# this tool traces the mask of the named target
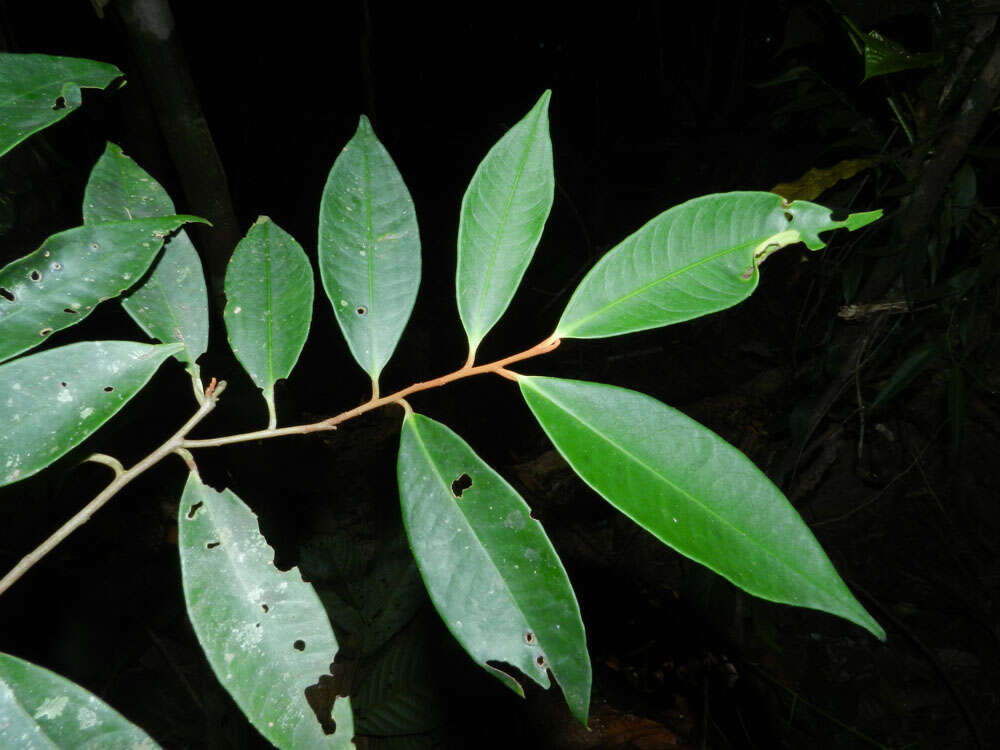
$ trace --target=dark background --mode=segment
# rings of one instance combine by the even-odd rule
[[[837,235],[818,257],[794,246],[768,259],[757,294],[737,308],[699,321],[606,341],[572,342],[520,369],[612,383],[649,393],[700,420],[746,452],[788,493],[859,598],[890,634],[886,644],[833,617],[752,600],[656,542],[597,498],[559,461],[507,381],[467,381],[411,399],[414,408],[450,425],[526,496],[564,560],[580,600],[595,672],[593,733],[577,730],[559,698],[533,689],[523,703],[482,672],[455,647],[427,602],[419,602],[398,636],[419,651],[417,688],[399,698],[402,737],[366,739],[371,747],[861,747],[990,747],[997,739],[997,480],[991,470],[1000,441],[996,396],[996,209],[995,113],[961,158],[978,176],[975,218],[933,270],[899,249],[901,206],[954,126],[957,104],[933,110],[941,86],[972,29],[992,16],[959,3],[881,2],[840,5],[861,29],[876,28],[915,51],[941,51],[942,65],[861,83],[863,66],[831,6],[820,2],[704,2],[684,6],[646,1],[612,5],[504,4],[485,11],[362,2],[260,6],[174,2],[176,59],[135,41],[115,2],[99,17],[87,2],[0,2],[0,38],[8,51],[87,57],[117,64],[130,82],[123,89],[85,93],[83,108],[0,161],[4,226],[0,262],[26,254],[53,232],[78,224],[86,175],[110,139],[166,186],[179,210],[211,217],[217,234],[193,233],[210,271],[236,239],[263,213],[293,234],[314,261],[319,197],[331,164],[365,112],[408,183],[420,223],[424,271],[416,309],[396,355],[382,376],[383,393],[456,369],[467,354],[453,287],[458,210],[465,187],[488,148],[549,88],[557,196],[543,239],[511,309],[480,349],[480,362],[519,351],[549,335],[577,281],[602,254],[657,213],[696,195],[736,189],[764,190],[848,158],[882,159],[877,167],[837,185],[818,200],[843,209],[885,208],[888,218],[864,239]],[[174,519],[183,473],[172,459],[136,482],[0,600],[0,647],[86,685],[168,747],[242,747],[260,744],[204,663],[182,607]],[[393,470],[399,411],[388,410],[345,425],[336,434],[199,452],[196,458],[208,483],[233,489],[254,509],[282,567],[299,563],[320,590],[343,591],[352,576],[309,570],[310,552],[325,544],[361,579],[398,557],[399,522]],[[134,402],[83,447],[48,472],[0,492],[0,562],[8,569],[107,482],[107,469],[77,463],[88,451],[107,451],[128,465],[152,450],[193,411],[185,375],[171,362]],[[313,330],[301,362],[277,395],[282,424],[315,420],[362,403],[369,389],[318,292]],[[191,180],[211,181],[211,164],[172,156],[143,55],[189,76],[223,168],[234,213],[217,216],[192,193]],[[197,433],[206,437],[262,427],[264,404],[229,354],[218,326],[201,372],[230,381],[219,410]],[[879,326],[837,318],[839,305],[861,301],[866,282],[884,258],[894,259],[891,291],[924,306]],[[859,418],[917,345],[943,337],[952,352],[919,370],[881,410]],[[140,336],[119,308],[111,303],[54,341]],[[378,659],[338,629],[344,658],[337,679],[357,691]],[[821,410],[851,343],[867,335],[878,354]],[[899,131],[885,97],[907,95],[920,141],[912,148]],[[939,241],[954,189],[948,188],[914,243]],[[760,85],[800,66],[808,66],[824,84]],[[977,281],[950,297],[933,290],[971,268]],[[955,371],[966,375],[960,410],[956,406]]]

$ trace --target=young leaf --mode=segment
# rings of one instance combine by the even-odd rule
[[[206,284],[199,256],[185,231],[181,229],[166,240],[163,252],[144,281],[121,301],[123,308],[149,336],[165,343],[180,342],[184,347],[175,356],[197,377],[196,359],[207,350],[208,334],[208,300]],[[83,210],[84,224],[99,224],[175,214],[174,205],[166,191],[115,144],[109,143],[91,173],[85,191]]]
[[[180,215],[79,227],[61,232],[46,239],[38,250],[0,269],[0,362],[36,346],[52,333],[75,324],[87,316],[98,303],[115,297],[137,282],[149,267],[167,235],[185,222],[203,220],[193,216]]]
[[[291,236],[267,217],[261,216],[251,227],[246,236],[237,246],[228,264],[225,282],[226,305],[224,315],[231,348],[256,385],[261,388],[269,411],[271,428],[275,427],[274,386],[277,380],[287,378],[297,361],[307,337],[311,321],[314,287],[312,269],[302,248]]]
[[[586,725],[590,697],[591,671],[579,608],[562,564],[539,523],[530,516],[530,508],[511,486],[479,458],[461,438],[445,426],[429,418],[411,413],[403,421],[398,466],[398,477],[405,528],[419,568],[433,602],[450,631],[472,658],[520,695],[524,694],[516,679],[492,665],[500,662],[515,667],[544,688],[549,688],[548,669],[552,671],[574,716]]]
[[[478,167],[463,198],[459,228],[456,285],[459,311],[473,355],[484,337],[505,312],[530,262],[539,241],[553,201],[554,179],[548,124],[548,106],[551,92],[546,90],[531,111],[496,143]]]
[[[0,653],[0,748],[128,748],[151,750],[159,747],[148,735],[90,692],[61,676],[16,657]]]
[[[786,202],[778,194],[759,192],[734,192],[704,196],[689,201],[660,214],[606,254],[587,274],[574,293],[557,326],[556,335],[561,338],[593,338],[623,334],[678,323],[730,307],[749,297],[759,282],[759,264],[771,254],[787,245],[804,242],[811,251],[825,246],[818,233],[841,227],[855,230],[881,217],[881,210],[850,215],[842,221],[833,220],[830,209],[805,201]]]
[[[78,343],[37,353],[0,366],[0,402],[4,423],[0,436],[0,487],[33,475],[58,459],[89,436],[109,419],[147,383],[163,361],[178,351],[179,344],[153,345],[124,341],[98,341]]]
[[[113,65],[90,60],[34,54],[0,53],[0,157],[31,135],[57,122],[81,105],[81,88],[104,88],[124,74]]]
[[[367,118],[362,115],[357,131],[335,161],[325,185],[320,210],[318,256],[323,285],[354,358],[376,384],[381,371],[392,355],[411,314],[419,285],[421,268],[419,233],[412,199],[393,160],[375,135]]]
[[[185,600],[191,623],[214,673],[253,725],[271,742],[280,748],[352,748],[353,722],[349,698],[336,698],[330,715],[336,724],[336,733],[327,736],[306,699],[305,690],[328,672],[339,647],[322,605],[312,586],[303,581],[296,568],[282,572],[273,565],[274,552],[260,533],[255,514],[231,491],[216,492],[193,474],[188,478],[180,504],[178,542]]]
[[[582,479],[609,502],[675,550],[704,565],[750,593],[769,600],[826,611],[857,623],[884,641],[884,631],[851,594],[811,532],[777,487],[743,454],[694,420],[644,394],[608,385],[555,378],[521,376],[519,382],[524,399],[553,443]]]

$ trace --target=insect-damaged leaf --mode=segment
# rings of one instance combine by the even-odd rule
[[[224,317],[231,347],[234,353],[262,392],[268,407],[272,428],[275,423],[274,386],[277,381],[288,376],[298,360],[310,328],[314,290],[313,273],[306,255],[296,240],[267,217],[261,216],[237,246],[228,264],[225,281],[226,304]]]
[[[208,297],[204,275],[197,251],[185,231],[181,229],[167,239],[163,251],[145,280],[121,301],[123,308],[148,335],[165,343],[180,342],[184,347],[175,355],[197,376],[196,359],[207,350],[208,330]],[[134,219],[173,215],[175,211],[172,200],[163,188],[116,145],[108,143],[104,152],[91,172],[85,192],[83,208],[84,224],[130,221]]]
[[[153,345],[124,341],[98,341],[73,344],[28,356],[0,366],[0,409],[4,423],[0,436],[0,487],[31,476],[55,461],[84,440],[115,414],[147,383],[163,361],[178,351],[179,344]]]
[[[412,199],[394,162],[374,133],[367,118],[362,115],[356,133],[344,148],[331,169],[323,193],[320,212],[318,255],[323,285],[353,356],[374,382],[394,351],[412,311],[420,280],[421,266],[419,233]]]
[[[0,53],[0,156],[31,135],[57,122],[81,105],[81,88],[103,88],[124,74],[113,65],[84,59],[33,54]]]
[[[80,322],[101,302],[116,297],[139,280],[149,267],[167,235],[186,222],[205,220],[191,216],[177,215],[78,227],[51,236],[34,252],[0,269],[0,361],[32,348],[44,340],[52,333]]]
[[[549,688],[548,669],[553,673],[574,716],[586,725],[590,697],[591,671],[578,605],[562,564],[539,523],[530,516],[530,509],[518,493],[472,451],[468,444],[446,426],[424,416],[410,414],[403,421],[398,466],[398,476],[404,523],[413,552],[432,601],[451,632],[471,657],[521,696],[524,691],[515,679],[492,664],[512,665],[543,687]]]
[[[584,481],[617,508],[674,549],[717,572],[751,594],[773,601],[817,609],[848,619],[884,640],[885,632],[848,590],[812,533],[778,488],[743,454],[696,421],[644,394],[603,384],[553,378],[521,376],[519,382],[524,399],[555,446]]]
[[[64,677],[13,656],[0,653],[0,748],[86,748],[152,750],[159,747],[148,735],[94,695]]]
[[[496,143],[478,167],[463,198],[459,229],[456,286],[459,311],[473,354],[485,336],[505,312],[533,256],[553,202],[554,178],[548,123],[548,107],[551,91],[546,91],[529,113]]]
[[[313,586],[303,581],[296,567],[282,573],[273,564],[274,552],[260,533],[256,516],[231,490],[217,492],[191,474],[180,502],[178,542],[185,600],[191,623],[214,673],[253,725],[271,742],[280,748],[353,748],[353,722],[349,698],[336,698],[331,712],[336,731],[327,736],[305,697],[305,690],[328,672],[339,648],[328,619]]]
[[[749,297],[759,284],[759,264],[772,253],[785,246],[803,241],[811,251],[825,246],[818,233],[842,227],[853,231],[881,217],[881,211],[852,214],[842,221],[834,221],[828,208],[805,201],[786,202],[778,195],[762,192],[734,192],[704,196],[689,201],[660,214],[606,254],[587,274],[574,293],[557,326],[556,335],[562,338],[594,338],[621,334],[678,323],[731,307]]]

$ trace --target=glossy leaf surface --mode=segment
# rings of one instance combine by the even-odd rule
[[[185,222],[202,220],[195,217],[181,215],[78,227],[51,236],[34,252],[0,269],[0,362],[35,346],[52,333],[78,323],[89,314],[99,302],[116,297],[139,280],[151,264],[167,235]]]
[[[224,318],[232,350],[255,383],[262,391],[273,421],[274,409],[274,385],[279,379],[287,378],[297,361],[309,332],[314,292],[313,271],[302,248],[291,236],[268,218],[261,216],[237,246],[228,264],[225,281],[226,304]]]
[[[112,65],[91,60],[35,54],[0,53],[0,156],[31,135],[57,122],[79,107],[82,101],[81,88],[104,88],[124,74]]]
[[[574,293],[557,326],[556,335],[562,338],[591,338],[617,335],[678,323],[731,307],[747,298],[757,288],[760,262],[783,246],[803,242],[813,251],[825,246],[818,233],[841,227],[854,230],[880,218],[881,211],[853,214],[842,221],[834,221],[828,208],[801,200],[786,204],[780,196],[763,192],[734,192],[704,196],[689,201],[660,214],[606,254],[587,274]]]
[[[0,652],[0,747],[42,750],[65,748],[89,748],[104,750],[152,750],[159,747],[148,735],[94,695],[76,684],[48,670],[12,656]]]
[[[777,487],[743,454],[696,421],[644,394],[603,384],[553,378],[521,376],[519,380],[524,399],[555,446],[584,481],[617,508],[675,550],[708,567],[750,593],[768,600],[826,611],[852,621],[884,640],[884,631],[851,594],[811,532]]]
[[[166,343],[180,342],[183,346],[176,356],[196,374],[194,363],[207,349],[208,331],[208,295],[202,266],[196,249],[182,228],[166,240],[163,252],[144,281],[121,301],[124,308],[148,336]],[[134,219],[174,215],[174,203],[163,188],[116,145],[109,143],[91,173],[86,188],[83,208],[84,224],[130,221]]]
[[[5,426],[0,431],[0,487],[31,476],[55,461],[84,440],[122,408],[150,379],[162,362],[181,348],[177,344],[153,345],[124,341],[97,341],[78,343],[45,351],[0,365],[0,412]]]
[[[469,445],[447,427],[422,415],[410,414],[403,421],[398,466],[398,478],[405,528],[422,576],[434,604],[450,631],[472,658],[520,695],[524,694],[516,679],[491,664],[498,661],[515,667],[543,687],[549,688],[547,669],[551,669],[575,717],[586,724],[590,696],[591,670],[578,605],[563,567],[545,533],[517,492],[473,452]]]
[[[194,474],[189,476],[180,504],[178,540],[185,600],[192,625],[213,671],[251,723],[278,748],[352,748],[353,724],[349,698],[337,698],[332,713],[337,732],[326,736],[305,696],[305,689],[327,674],[339,648],[322,605],[311,585],[303,581],[296,567],[282,573],[273,564],[274,552],[259,531],[257,517],[232,491],[218,492],[203,484]]]
[[[548,107],[551,91],[546,91],[529,113],[497,142],[477,168],[463,199],[459,228],[456,285],[459,312],[473,352],[506,310],[530,262],[539,241],[553,201],[554,177],[548,122]]]
[[[411,314],[419,285],[421,269],[419,233],[412,199],[394,162],[374,133],[367,118],[362,115],[357,131],[336,160],[328,176],[321,201],[318,252],[322,282],[340,327],[355,359],[374,382],[392,355]]]

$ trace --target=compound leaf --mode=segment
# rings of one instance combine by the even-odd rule
[[[777,194],[761,192],[734,192],[704,196],[689,201],[660,214],[607,253],[587,274],[574,293],[557,326],[556,335],[561,338],[596,338],[644,330],[681,322],[731,307],[749,297],[758,285],[760,262],[782,247],[803,241],[811,251],[825,246],[818,233],[841,227],[854,230],[880,218],[881,211],[852,214],[842,221],[833,220],[830,209],[805,201],[787,202]]]
[[[186,607],[198,640],[216,676],[252,724],[278,748],[352,748],[353,722],[349,698],[336,698],[331,716],[336,725],[336,733],[326,736],[306,698],[305,690],[329,672],[339,647],[324,610],[312,586],[303,581],[296,568],[282,572],[273,565],[274,552],[260,533],[256,516],[231,490],[214,491],[193,474],[189,475],[180,504],[178,542]]]
[[[375,383],[393,353],[412,311],[420,281],[421,266],[419,233],[412,199],[394,162],[374,133],[368,119],[362,115],[356,133],[344,148],[331,169],[323,193],[320,212],[318,254],[323,285],[353,356]]]
[[[104,88],[124,74],[113,65],[84,59],[33,54],[0,53],[0,157],[31,135],[57,122],[81,105],[81,88]]]
[[[530,262],[539,241],[553,201],[554,177],[548,122],[548,106],[551,92],[546,90],[529,113],[497,142],[477,168],[463,199],[459,228],[456,285],[459,311],[473,355],[480,342],[505,312]]]
[[[87,438],[116,413],[147,383],[163,361],[178,351],[179,344],[154,345],[125,341],[94,341],[74,344],[49,350],[0,365],[0,409],[4,424],[0,434],[0,487],[27,478],[49,465]]]
[[[743,454],[694,420],[644,394],[603,384],[553,378],[520,376],[519,381],[523,397],[550,439],[580,477],[606,500],[678,552],[706,566],[748,592],[768,600],[821,610],[850,620],[884,640],[884,631],[848,590],[810,530],[776,486]]]
[[[497,662],[515,667],[544,688],[549,688],[548,670],[552,671],[573,714],[586,725],[590,696],[591,672],[584,631],[576,599],[562,564],[539,523],[530,516],[530,508],[512,487],[478,457],[462,439],[443,424],[411,412],[404,418],[398,462],[398,478],[405,528],[421,574],[433,602],[447,627],[470,656],[514,691],[523,696],[521,685],[511,676],[492,665]]]
[[[63,748],[100,748],[104,750],[153,750],[159,747],[148,735],[94,695],[71,681],[48,670],[7,654],[0,653],[0,746],[7,748],[36,748],[40,750]]]

